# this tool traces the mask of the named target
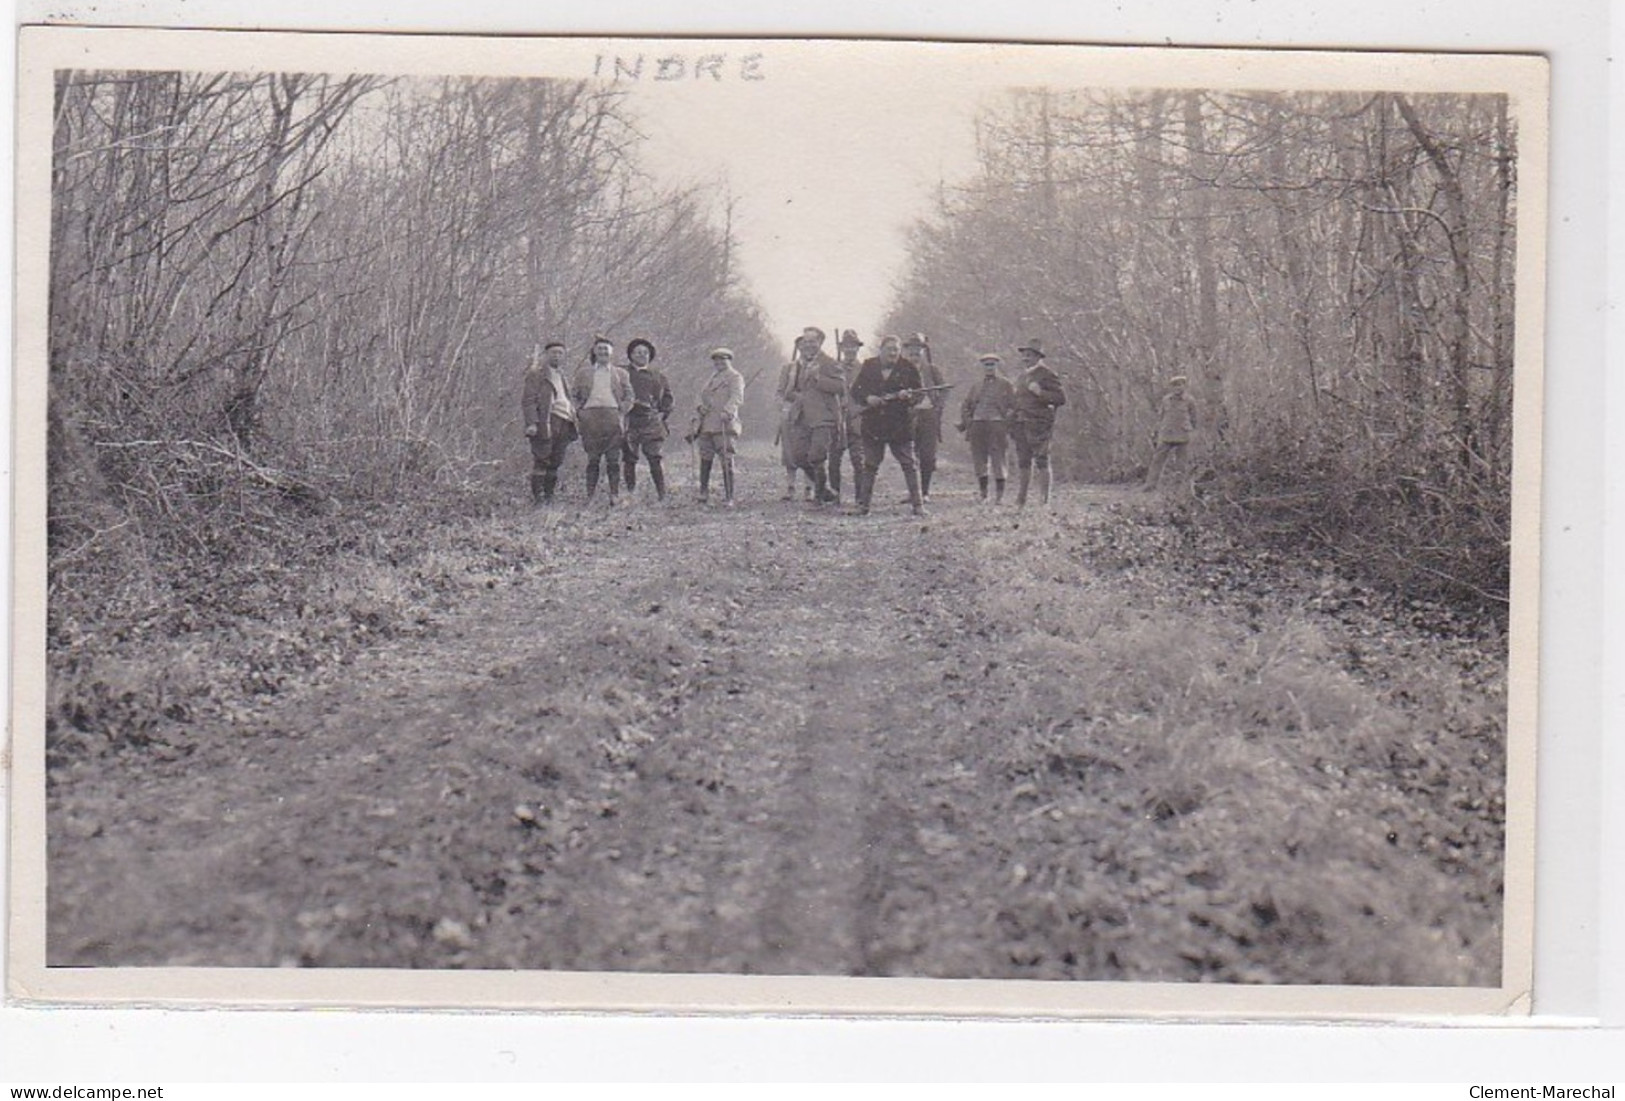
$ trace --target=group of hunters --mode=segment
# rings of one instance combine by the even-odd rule
[[[797,474],[805,475],[807,497],[820,507],[842,504],[843,459],[851,466],[854,512],[868,515],[878,471],[889,449],[903,472],[912,512],[923,515],[928,503],[950,390],[923,334],[883,337],[876,356],[858,362],[863,343],[852,329],[840,333],[835,358],[822,351],[827,334],[810,326],[797,339],[793,356],[779,371],[777,393],[781,409],[778,442],[786,475],[785,500],[795,500]],[[537,504],[551,504],[568,444],[579,438],[586,456],[586,495],[591,500],[604,476],[611,505],[619,503],[623,471],[627,492],[634,490],[639,456],[647,462],[650,480],[659,499],[667,497],[662,451],[675,401],[666,377],[654,364],[656,348],[642,337],[627,344],[625,365],[613,364],[614,344],[600,336],[592,344],[588,362],[567,373],[564,343],[550,340],[524,373],[523,418],[533,457],[530,489]],[[1014,442],[1018,477],[1016,505],[1025,506],[1036,470],[1037,498],[1047,505],[1051,493],[1050,445],[1057,409],[1067,401],[1060,376],[1046,364],[1042,342],[1033,338],[1017,349],[1023,367],[1013,380],[1001,371],[1002,356],[991,352],[979,355],[980,374],[960,402],[957,426],[970,445],[981,499],[1002,502],[1006,487],[1006,451]],[[710,352],[711,372],[702,387],[685,441],[698,447],[700,502],[710,503],[713,470],[720,466],[723,506],[735,505],[735,449],[746,385],[729,348],[719,346]],[[1156,446],[1145,488],[1155,488],[1169,457],[1182,457],[1195,423],[1182,378],[1174,378],[1160,408]]]

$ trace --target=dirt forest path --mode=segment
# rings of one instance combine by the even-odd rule
[[[382,643],[238,722],[190,732],[192,751],[113,778],[91,767],[58,776],[51,791],[50,959],[53,964],[439,967],[846,975],[1464,983],[1494,980],[1499,888],[1499,739],[1493,702],[1444,684],[1424,712],[1417,684],[1396,696],[1382,669],[1460,658],[1420,643],[1361,642],[1346,621],[1312,621],[1268,594],[1200,604],[1195,590],[1137,583],[1136,562],[1155,552],[1123,519],[1137,501],[1123,489],[1066,487],[1056,510],[982,507],[956,470],[922,523],[883,478],[875,515],[862,519],[775,500],[776,470],[750,462],[739,510],[699,507],[680,478],[674,503],[583,509],[577,502],[513,517],[536,556],[444,617],[429,638]]]

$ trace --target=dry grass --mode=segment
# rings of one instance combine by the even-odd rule
[[[1314,613],[1202,598],[1203,583],[1177,585],[1178,569],[1163,572],[1164,602],[1183,608],[1178,617],[1155,614],[1107,540],[1064,525],[1020,539],[1013,556],[1002,533],[983,542],[988,559],[1001,549],[1003,585],[988,587],[978,609],[993,644],[983,656],[1013,673],[1002,699],[964,714],[968,726],[997,734],[982,741],[986,770],[1006,781],[1006,812],[1023,830],[1009,857],[1018,866],[1005,917],[1035,976],[1373,984],[1482,984],[1497,981],[1503,807],[1500,803],[1504,698],[1466,686],[1447,655],[1413,643],[1403,664],[1358,675],[1345,667],[1343,624]],[[1055,561],[1088,560],[1093,543],[1108,561],[1086,588],[1055,583]],[[1052,950],[1034,950],[1055,930]]]

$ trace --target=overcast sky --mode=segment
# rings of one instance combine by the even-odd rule
[[[724,183],[734,199],[734,230],[741,273],[761,304],[776,335],[788,339],[804,325],[857,328],[870,346],[905,264],[905,235],[908,225],[930,209],[940,180],[961,181],[974,170],[974,115],[983,99],[1000,94],[946,61],[922,61],[916,44],[905,59],[904,49],[856,50],[849,44],[829,44],[823,49],[768,47],[750,69],[756,80],[741,79],[746,56],[763,45],[742,46],[720,66],[722,78],[651,81],[648,57],[643,80],[622,82],[645,121],[649,140],[643,160],[659,177],[675,182]]]

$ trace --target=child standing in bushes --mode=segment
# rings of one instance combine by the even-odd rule
[[[1157,490],[1169,458],[1178,458],[1180,473],[1178,488],[1180,497],[1191,497],[1194,492],[1192,473],[1188,450],[1196,425],[1194,407],[1186,393],[1187,377],[1180,375],[1168,379],[1167,390],[1159,405],[1154,451],[1143,490],[1149,493]]]

